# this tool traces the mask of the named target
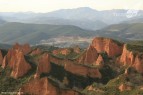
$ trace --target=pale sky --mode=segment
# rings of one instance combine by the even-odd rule
[[[141,10],[139,9],[143,10],[143,0],[0,0],[0,12],[24,12],[28,11],[39,12],[48,12],[60,9],[69,9],[81,7],[88,7],[99,10],[103,10],[118,9],[132,9]]]

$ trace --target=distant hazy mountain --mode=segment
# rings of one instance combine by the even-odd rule
[[[130,20],[129,15],[132,15],[132,13],[128,12],[130,10],[113,10],[97,11],[97,10],[86,7],[80,7],[82,8],[68,9],[63,9],[47,13],[37,13],[27,12],[21,13],[23,12],[17,13],[0,13],[0,16],[4,18],[4,20],[11,22],[17,22],[28,23],[45,24],[65,25],[74,25],[84,29],[92,30],[96,30],[101,29],[107,26],[107,25],[120,23],[124,21]],[[139,13],[143,14],[143,11],[139,11]],[[140,16],[142,17],[141,14]]]
[[[107,24],[103,22],[98,20],[94,21],[88,20],[73,20],[63,19],[59,18],[61,19],[56,18],[52,18],[48,17],[50,18],[45,17],[47,18],[42,17],[40,18],[36,18],[32,20],[29,20],[28,23],[29,23],[44,24],[42,23],[46,24],[59,25],[72,25],[77,26],[84,29],[92,30],[96,30],[101,29],[107,26]],[[25,22],[24,20],[23,23],[27,23],[27,21]]]

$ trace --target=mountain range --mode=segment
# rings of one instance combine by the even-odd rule
[[[38,44],[42,41],[50,41],[54,38],[60,39],[66,36],[74,38],[75,37],[80,37],[86,39],[90,39],[94,37],[95,36],[101,36],[108,37],[116,39],[123,41],[134,40],[142,40],[143,33],[142,32],[143,30],[142,25],[143,19],[142,15],[138,15],[134,17],[130,18],[128,17],[129,13],[129,10],[111,10],[97,11],[97,10],[86,7],[81,7],[83,8],[67,9],[63,9],[47,13],[42,13],[24,12],[20,12],[16,13],[12,12],[1,12],[0,15],[0,43],[12,44],[16,42],[23,43],[29,43],[33,45]],[[138,13],[138,14],[142,14],[143,12],[141,9]],[[68,44],[69,42],[67,37],[67,39],[65,38]]]
[[[107,25],[116,24],[125,21],[130,20],[130,17],[129,19],[128,15],[132,15],[134,14],[127,12],[131,10],[116,9],[118,10],[111,10],[97,11],[97,10],[86,7],[80,7],[82,8],[68,9],[63,9],[51,12],[46,13],[42,13],[24,12],[19,12],[15,13],[11,12],[2,12],[0,13],[0,17],[4,20],[8,21],[9,22],[16,22],[29,23],[42,24],[67,25],[74,25],[84,29],[93,30],[97,30],[107,26]],[[141,15],[138,15],[135,17],[132,18],[140,18],[143,16]],[[142,14],[143,12],[141,9],[138,13],[138,14]]]

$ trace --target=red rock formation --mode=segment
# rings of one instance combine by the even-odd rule
[[[133,66],[138,72],[143,73],[143,55],[141,56],[137,55],[135,59],[135,61],[133,65]]]
[[[24,56],[23,52],[17,51],[16,50],[16,55],[12,57],[11,61],[12,59],[11,63],[12,69],[11,75],[13,78],[17,78],[21,77],[27,73],[31,68],[30,64],[27,63],[24,57]],[[15,63],[12,63],[13,62]]]
[[[49,55],[48,54],[44,54],[38,59],[38,63],[37,70],[36,74],[39,75],[42,73],[49,73],[51,68],[50,63]]]
[[[58,65],[64,66],[65,70],[66,70],[74,74],[83,76],[87,76],[95,78],[101,78],[101,74],[98,69],[94,68],[92,68],[79,64],[74,63],[77,61],[65,60],[64,60],[52,57],[51,55],[50,57],[50,62],[54,63]]]
[[[23,92],[25,94],[26,93],[32,95],[80,95],[78,93],[72,90],[61,89],[55,86],[51,83],[50,82],[47,78],[42,78],[40,79],[36,79],[32,80],[28,83],[26,84],[21,87],[20,92]]]
[[[64,49],[59,52],[63,55],[68,55],[71,51],[68,49]]]
[[[7,66],[11,68],[12,69],[11,76],[15,78],[17,78],[21,77],[27,73],[30,69],[31,67],[26,61],[24,57],[24,55],[22,51],[18,50],[10,49],[5,57],[4,57],[2,65],[2,68],[5,68]],[[19,46],[17,45],[13,48],[17,48]]]
[[[104,63],[104,62],[103,58],[100,54],[97,59],[95,64],[98,65],[103,65]]]
[[[37,55],[42,53],[42,51],[38,48],[34,50],[29,54],[32,55]]]
[[[52,53],[54,55],[58,55],[59,53],[59,51],[57,50],[53,50]]]
[[[64,66],[64,64],[69,63],[73,63],[75,61],[65,60],[67,59],[63,60],[65,59],[56,58],[52,56],[50,56],[50,62],[55,63],[55,64]]]
[[[127,90],[131,90],[132,88],[130,86],[123,84],[122,83],[119,87],[119,90],[122,91]]]
[[[92,46],[94,46],[94,49],[95,47],[98,53],[106,51],[104,52],[107,52],[108,56],[111,57],[115,57],[116,55],[120,55],[122,52],[123,47],[122,44],[119,43],[114,41],[114,40],[108,38],[96,37],[92,42]]]
[[[143,55],[141,55],[138,53],[133,53],[133,51],[130,51],[128,50],[126,45],[124,45],[123,53],[122,54],[120,59],[120,63],[123,65],[129,65],[137,70],[138,72],[143,73]]]
[[[93,46],[90,45],[86,52],[85,58],[84,59],[84,63],[87,64],[93,64],[97,59],[98,58],[98,54],[96,50]]]
[[[58,49],[53,51],[52,53],[55,55],[61,54],[64,55],[68,55],[71,51],[68,49],[64,48],[62,49]]]
[[[0,51],[0,65],[2,65],[3,60],[3,56],[1,50]]]
[[[28,44],[21,45],[17,43],[13,46],[14,51],[15,50],[19,50],[23,52],[24,54],[28,54],[31,50],[30,45]]]
[[[66,63],[64,67],[65,69],[65,70],[77,75],[84,76],[88,76],[94,78],[101,78],[102,76],[98,69],[96,68],[89,68],[89,67],[78,64],[72,63],[67,63],[67,65]]]
[[[130,65],[134,63],[135,57],[132,51],[127,50],[126,45],[124,45],[123,52],[121,56],[120,61],[122,64],[127,65],[127,64]]]
[[[15,63],[16,50],[12,49],[10,49],[7,54],[7,56],[6,54],[3,60],[2,67],[4,68],[8,65],[11,69],[13,65],[13,63]]]

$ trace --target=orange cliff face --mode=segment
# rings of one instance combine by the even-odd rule
[[[5,54],[2,64],[2,68],[4,68],[8,65],[11,69],[12,67],[14,62],[13,61],[15,57],[16,53],[16,50],[12,49],[10,49],[7,54],[6,56]]]
[[[99,55],[96,61],[95,65],[100,65],[101,67],[104,63],[103,57],[100,55]]]
[[[98,56],[97,50],[92,46],[91,47],[91,44],[87,50],[84,60],[84,63],[89,64],[93,64],[93,62],[95,62],[97,60]]]
[[[28,48],[30,47],[28,45],[24,45],[21,50],[21,46],[18,45],[20,44],[16,44],[13,48],[9,50],[7,54],[5,55],[2,63],[2,68],[6,68],[6,66],[7,66],[12,69],[11,75],[13,78],[17,78],[21,77],[27,73],[31,68],[30,64],[28,63],[27,62],[25,59],[24,55],[29,52]]]
[[[135,61],[133,65],[133,66],[138,72],[143,73],[143,55],[139,55],[141,56],[137,55],[135,59]]]
[[[25,61],[27,60],[25,60],[23,52],[17,51],[16,52],[15,58],[14,56],[11,60],[13,60],[14,63],[13,63],[11,75],[12,77],[17,78],[21,77],[27,73],[31,68],[30,64]]]
[[[130,65],[134,63],[135,59],[135,57],[132,51],[127,50],[127,47],[128,46],[124,45],[123,52],[121,56],[120,61],[122,64],[127,65],[127,64]]]
[[[123,53],[122,54],[120,59],[120,63],[124,65],[129,65],[137,70],[138,72],[143,73],[143,54],[135,53],[134,52],[127,49],[127,45],[124,45]]]
[[[96,49],[91,45],[90,45],[83,55],[78,58],[77,61],[78,63],[83,64],[91,64],[95,63],[98,57],[98,54]]]
[[[101,78],[102,76],[98,69],[96,68],[89,68],[89,67],[78,64],[71,63],[67,63],[67,65],[66,63],[64,67],[65,69],[65,70],[77,75],[83,76],[88,77],[86,76],[93,78]]]
[[[118,55],[122,54],[123,46],[123,44],[115,41],[111,39],[107,38],[98,37],[94,38],[94,40],[92,42],[92,47],[93,45],[94,49],[95,47],[98,53],[104,52],[108,52],[107,53],[109,57],[114,57]]]
[[[50,62],[50,58],[48,54],[43,54],[38,60],[37,72],[36,73],[35,78],[37,75],[37,77],[42,73],[49,73],[51,68]]]
[[[68,55],[71,51],[68,49],[65,48],[61,49],[54,50],[51,52],[55,55],[61,54],[64,55]]]
[[[40,79],[36,79],[32,80],[26,84],[21,87],[19,92],[20,92],[24,93],[21,95],[28,93],[26,94],[35,95],[80,95],[80,94],[72,90],[60,89],[51,83],[50,82],[48,78],[42,78]]]
[[[28,44],[21,45],[17,43],[13,46],[14,51],[15,50],[21,50],[24,54],[24,55],[29,53],[31,50],[30,45]]]

